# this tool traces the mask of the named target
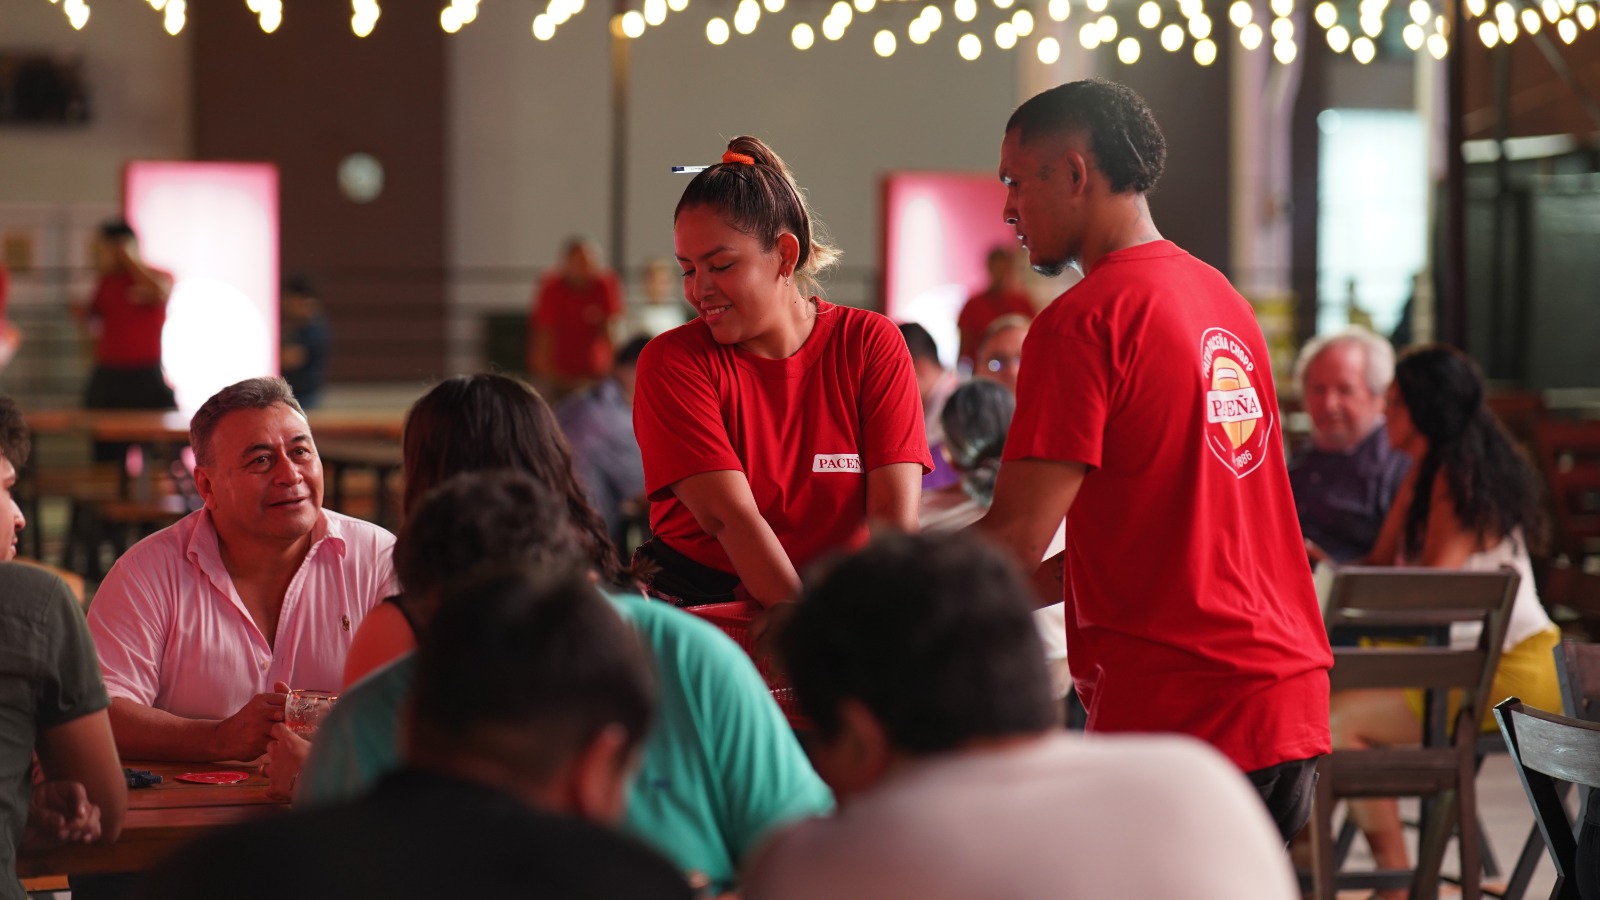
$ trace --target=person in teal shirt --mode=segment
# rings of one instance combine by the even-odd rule
[[[742,649],[716,627],[669,605],[636,594],[610,592],[608,597],[652,653],[660,698],[657,721],[645,743],[642,766],[633,783],[622,828],[665,854],[686,872],[703,876],[713,890],[724,891],[735,883],[740,865],[774,827],[832,810],[832,795],[811,767],[763,679]],[[562,513],[547,489],[523,475],[500,473],[458,476],[447,481],[414,510],[396,546],[396,567],[411,596],[429,596],[441,585],[429,580],[549,554],[550,535],[571,532],[568,526],[551,529],[547,520]],[[415,674],[414,656],[408,655],[376,670],[345,692],[319,730],[296,787],[296,804],[325,804],[361,795],[382,776],[400,767],[401,729]],[[464,553],[476,556],[469,568]]]

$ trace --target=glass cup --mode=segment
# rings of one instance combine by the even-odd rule
[[[314,690],[294,689],[288,693],[285,705],[285,723],[292,732],[301,737],[309,739],[337,701],[338,695],[330,692]]]

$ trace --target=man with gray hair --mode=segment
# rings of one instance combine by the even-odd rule
[[[1363,558],[1371,550],[1410,464],[1409,456],[1390,447],[1384,421],[1385,393],[1393,377],[1394,353],[1390,344],[1377,334],[1358,326],[1335,334],[1312,339],[1303,347],[1295,366],[1295,380],[1312,423],[1311,436],[1289,461],[1290,480],[1309,556],[1341,563]]]
[[[250,760],[264,753],[273,723],[282,721],[288,688],[337,690],[352,635],[367,611],[393,591],[392,534],[372,524],[322,509],[323,471],[305,414],[282,378],[253,378],[223,389],[200,408],[190,424],[196,460],[195,482],[205,507],[135,545],[116,562],[97,592],[88,617],[111,704],[111,724],[124,759]]]

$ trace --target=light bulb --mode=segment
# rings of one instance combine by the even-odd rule
[[[1059,22],[1066,21],[1070,15],[1070,0],[1049,0],[1048,7],[1048,13],[1053,20]]]
[[[1362,36],[1355,39],[1352,45],[1352,53],[1358,61],[1364,65],[1372,62],[1376,54],[1376,47],[1374,43],[1369,37]]]
[[[1325,29],[1332,28],[1338,21],[1338,10],[1329,0],[1324,0],[1314,8],[1314,17],[1317,23]]]
[[[1002,49],[1012,49],[1016,44],[1018,39],[1014,28],[1010,22],[1002,22],[995,27],[994,38],[996,45]]]
[[[1253,19],[1253,10],[1248,0],[1234,0],[1230,7],[1229,12],[1230,21],[1238,28],[1242,28]]]
[[[635,39],[643,35],[646,29],[646,22],[644,16],[636,10],[631,10],[623,14],[621,21],[621,29],[624,35]]]
[[[1061,51],[1060,45],[1055,37],[1045,37],[1038,42],[1037,49],[1037,55],[1040,62],[1046,65],[1053,65],[1059,60]]]
[[[719,16],[710,19],[706,26],[706,33],[708,41],[714,45],[724,45],[730,38],[730,29],[726,20]]]
[[[1215,62],[1217,55],[1217,47],[1210,39],[1201,39],[1194,46],[1194,57],[1197,63],[1202,66],[1208,66]]]
[[[1175,52],[1182,47],[1184,40],[1184,32],[1181,26],[1175,23],[1170,23],[1162,29],[1160,38],[1162,47],[1170,52]]]
[[[1246,50],[1256,50],[1263,41],[1263,31],[1255,22],[1249,22],[1240,31],[1240,43]]]
[[[1099,30],[1094,22],[1089,22],[1080,27],[1079,34],[1080,44],[1087,50],[1093,50],[1097,48],[1100,43]]]
[[[1118,26],[1116,20],[1111,16],[1107,15],[1103,15],[1095,22],[1101,43],[1109,43],[1116,39],[1118,31]]]
[[[799,50],[806,50],[813,46],[815,38],[812,27],[805,23],[797,23],[791,31],[791,39],[794,47]]]
[[[896,51],[896,36],[890,31],[885,29],[878,32],[874,38],[874,50],[881,57],[887,58]]]
[[[1191,36],[1198,40],[1202,40],[1210,37],[1212,30],[1212,23],[1210,17],[1202,13],[1189,19],[1188,25]]]
[[[1147,29],[1155,29],[1160,23],[1160,6],[1153,0],[1145,0],[1138,9],[1138,22]]]
[[[1327,40],[1331,49],[1338,53],[1342,53],[1350,47],[1351,39],[1348,31],[1343,25],[1335,25],[1327,31]]]
[[[1020,37],[1026,37],[1032,34],[1035,24],[1033,15],[1028,9],[1018,9],[1013,15],[1011,22],[1016,33]]]
[[[1122,39],[1118,44],[1117,51],[1119,60],[1123,63],[1129,65],[1136,63],[1139,58],[1141,48],[1137,38],[1130,36]]]
[[[958,51],[962,58],[971,61],[978,59],[982,49],[982,41],[974,34],[969,33],[963,35],[958,41]]]

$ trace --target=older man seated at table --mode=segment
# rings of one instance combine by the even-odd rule
[[[1304,346],[1296,364],[1296,379],[1312,424],[1311,436],[1289,461],[1290,481],[1308,551],[1313,558],[1343,563],[1361,558],[1370,552],[1411,462],[1408,456],[1390,446],[1384,420],[1385,394],[1394,372],[1394,352],[1388,341],[1364,328],[1354,327],[1334,335],[1313,339]]]
[[[1191,900],[1287,900],[1297,894],[1281,839],[1251,785],[1221,754],[1195,739],[1179,736],[1080,736],[1061,730],[1032,621],[1032,592],[1008,558],[969,535],[893,537],[841,562],[806,594],[778,642],[802,706],[816,725],[811,757],[840,800],[838,815],[799,824],[775,837],[753,863],[744,894],[750,900],[825,898],[832,900],[936,900],[964,898],[1187,898]]]
[[[605,827],[620,819],[633,770],[651,719],[654,692],[646,653],[613,608],[579,572],[541,576],[514,572],[454,586],[418,653],[416,698],[408,734],[409,766],[385,779],[368,797],[331,807],[274,818],[216,835],[185,852],[145,882],[142,895],[159,900],[281,898],[434,898],[479,897],[623,898],[687,900],[692,894],[683,876],[659,855]]]
[[[111,701],[111,721],[119,749],[126,758],[194,760],[254,759],[265,751],[272,725],[281,720],[287,688],[337,689],[353,632],[366,612],[392,590],[392,535],[378,526],[322,509],[323,471],[306,417],[286,383],[280,378],[255,378],[225,388],[202,405],[191,423],[196,485],[205,508],[135,545],[114,565],[95,596],[88,618]]]

